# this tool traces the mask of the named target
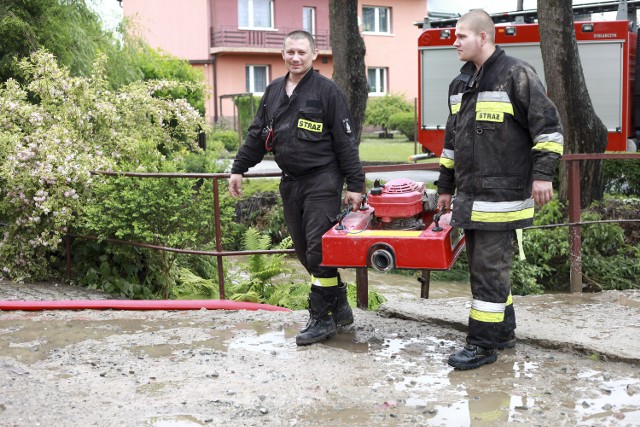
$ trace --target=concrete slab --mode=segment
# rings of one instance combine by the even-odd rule
[[[516,313],[517,327],[516,334],[519,341],[551,349],[578,351],[590,356],[636,364],[640,363],[640,290],[629,290],[625,291],[608,291],[595,294],[550,294],[535,296],[513,296]],[[379,310],[382,315],[450,326],[466,332],[470,305],[470,298],[459,297],[442,299],[398,299],[384,303]]]

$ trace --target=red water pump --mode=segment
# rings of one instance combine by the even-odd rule
[[[380,271],[387,271],[393,268],[406,269],[444,270],[450,268],[464,248],[464,238],[462,230],[449,225],[451,212],[437,212],[437,195],[435,190],[426,189],[425,184],[408,179],[400,178],[391,180],[384,184],[377,180],[369,192],[361,209],[355,212],[346,211],[338,220],[337,224],[324,234],[322,239],[323,265],[341,267],[371,267]]]
[[[374,186],[370,191],[367,198],[367,202],[374,211],[374,218],[381,229],[424,229],[425,218],[428,224],[436,210],[436,194],[435,190],[426,191],[424,183],[420,183],[407,179],[400,178],[389,181],[386,185],[381,185],[379,180],[374,182]]]

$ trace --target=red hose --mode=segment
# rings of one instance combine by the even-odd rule
[[[227,300],[61,300],[39,301],[24,301],[0,300],[0,310],[26,310],[30,311],[45,310],[71,310],[94,309],[135,310],[198,310],[202,308],[212,310],[256,310],[279,311],[292,311],[286,308],[265,304]]]

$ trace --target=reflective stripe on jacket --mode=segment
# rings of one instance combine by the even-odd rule
[[[477,73],[474,63],[466,63],[449,87],[449,102],[450,114],[446,125],[444,150],[440,160],[440,176],[437,183],[439,193],[452,194],[457,190],[453,211],[453,223],[460,228],[494,230],[504,230],[521,228],[532,224],[534,204],[531,194],[533,180],[553,180],[558,159],[563,151],[562,125],[557,111],[532,67],[524,61],[508,56],[496,45],[496,50]]]

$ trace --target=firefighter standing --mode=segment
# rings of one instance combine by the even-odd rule
[[[516,231],[532,224],[535,204],[541,206],[553,199],[552,181],[558,159],[563,151],[562,127],[557,110],[546,94],[545,89],[531,66],[523,61],[507,56],[495,43],[495,24],[485,11],[475,9],[466,14],[457,22],[455,45],[459,59],[466,63],[449,87],[449,115],[446,127],[444,148],[440,163],[440,175],[438,180],[439,208],[452,208],[452,195],[457,189],[451,223],[465,231],[472,295],[466,346],[449,357],[448,364],[457,369],[473,369],[497,360],[497,349],[515,347],[515,315],[512,303],[510,273],[515,252]]]
[[[353,323],[353,314],[347,300],[346,285],[342,283],[337,268],[321,266],[322,256],[321,249],[322,235],[334,225],[340,212],[343,186],[346,178],[347,188],[343,203],[355,210],[361,206],[364,176],[350,122],[350,115],[345,95],[336,83],[313,71],[312,64],[318,54],[313,37],[305,31],[293,31],[286,36],[282,53],[288,72],[285,76],[274,80],[266,89],[246,139],[236,156],[229,181],[229,192],[235,198],[241,194],[242,174],[261,161],[268,151],[272,151],[283,174],[280,185],[286,223],[294,244],[296,255],[311,276],[312,287],[309,297],[310,320],[295,338],[298,345],[306,345],[321,341],[335,334],[337,327]]]

